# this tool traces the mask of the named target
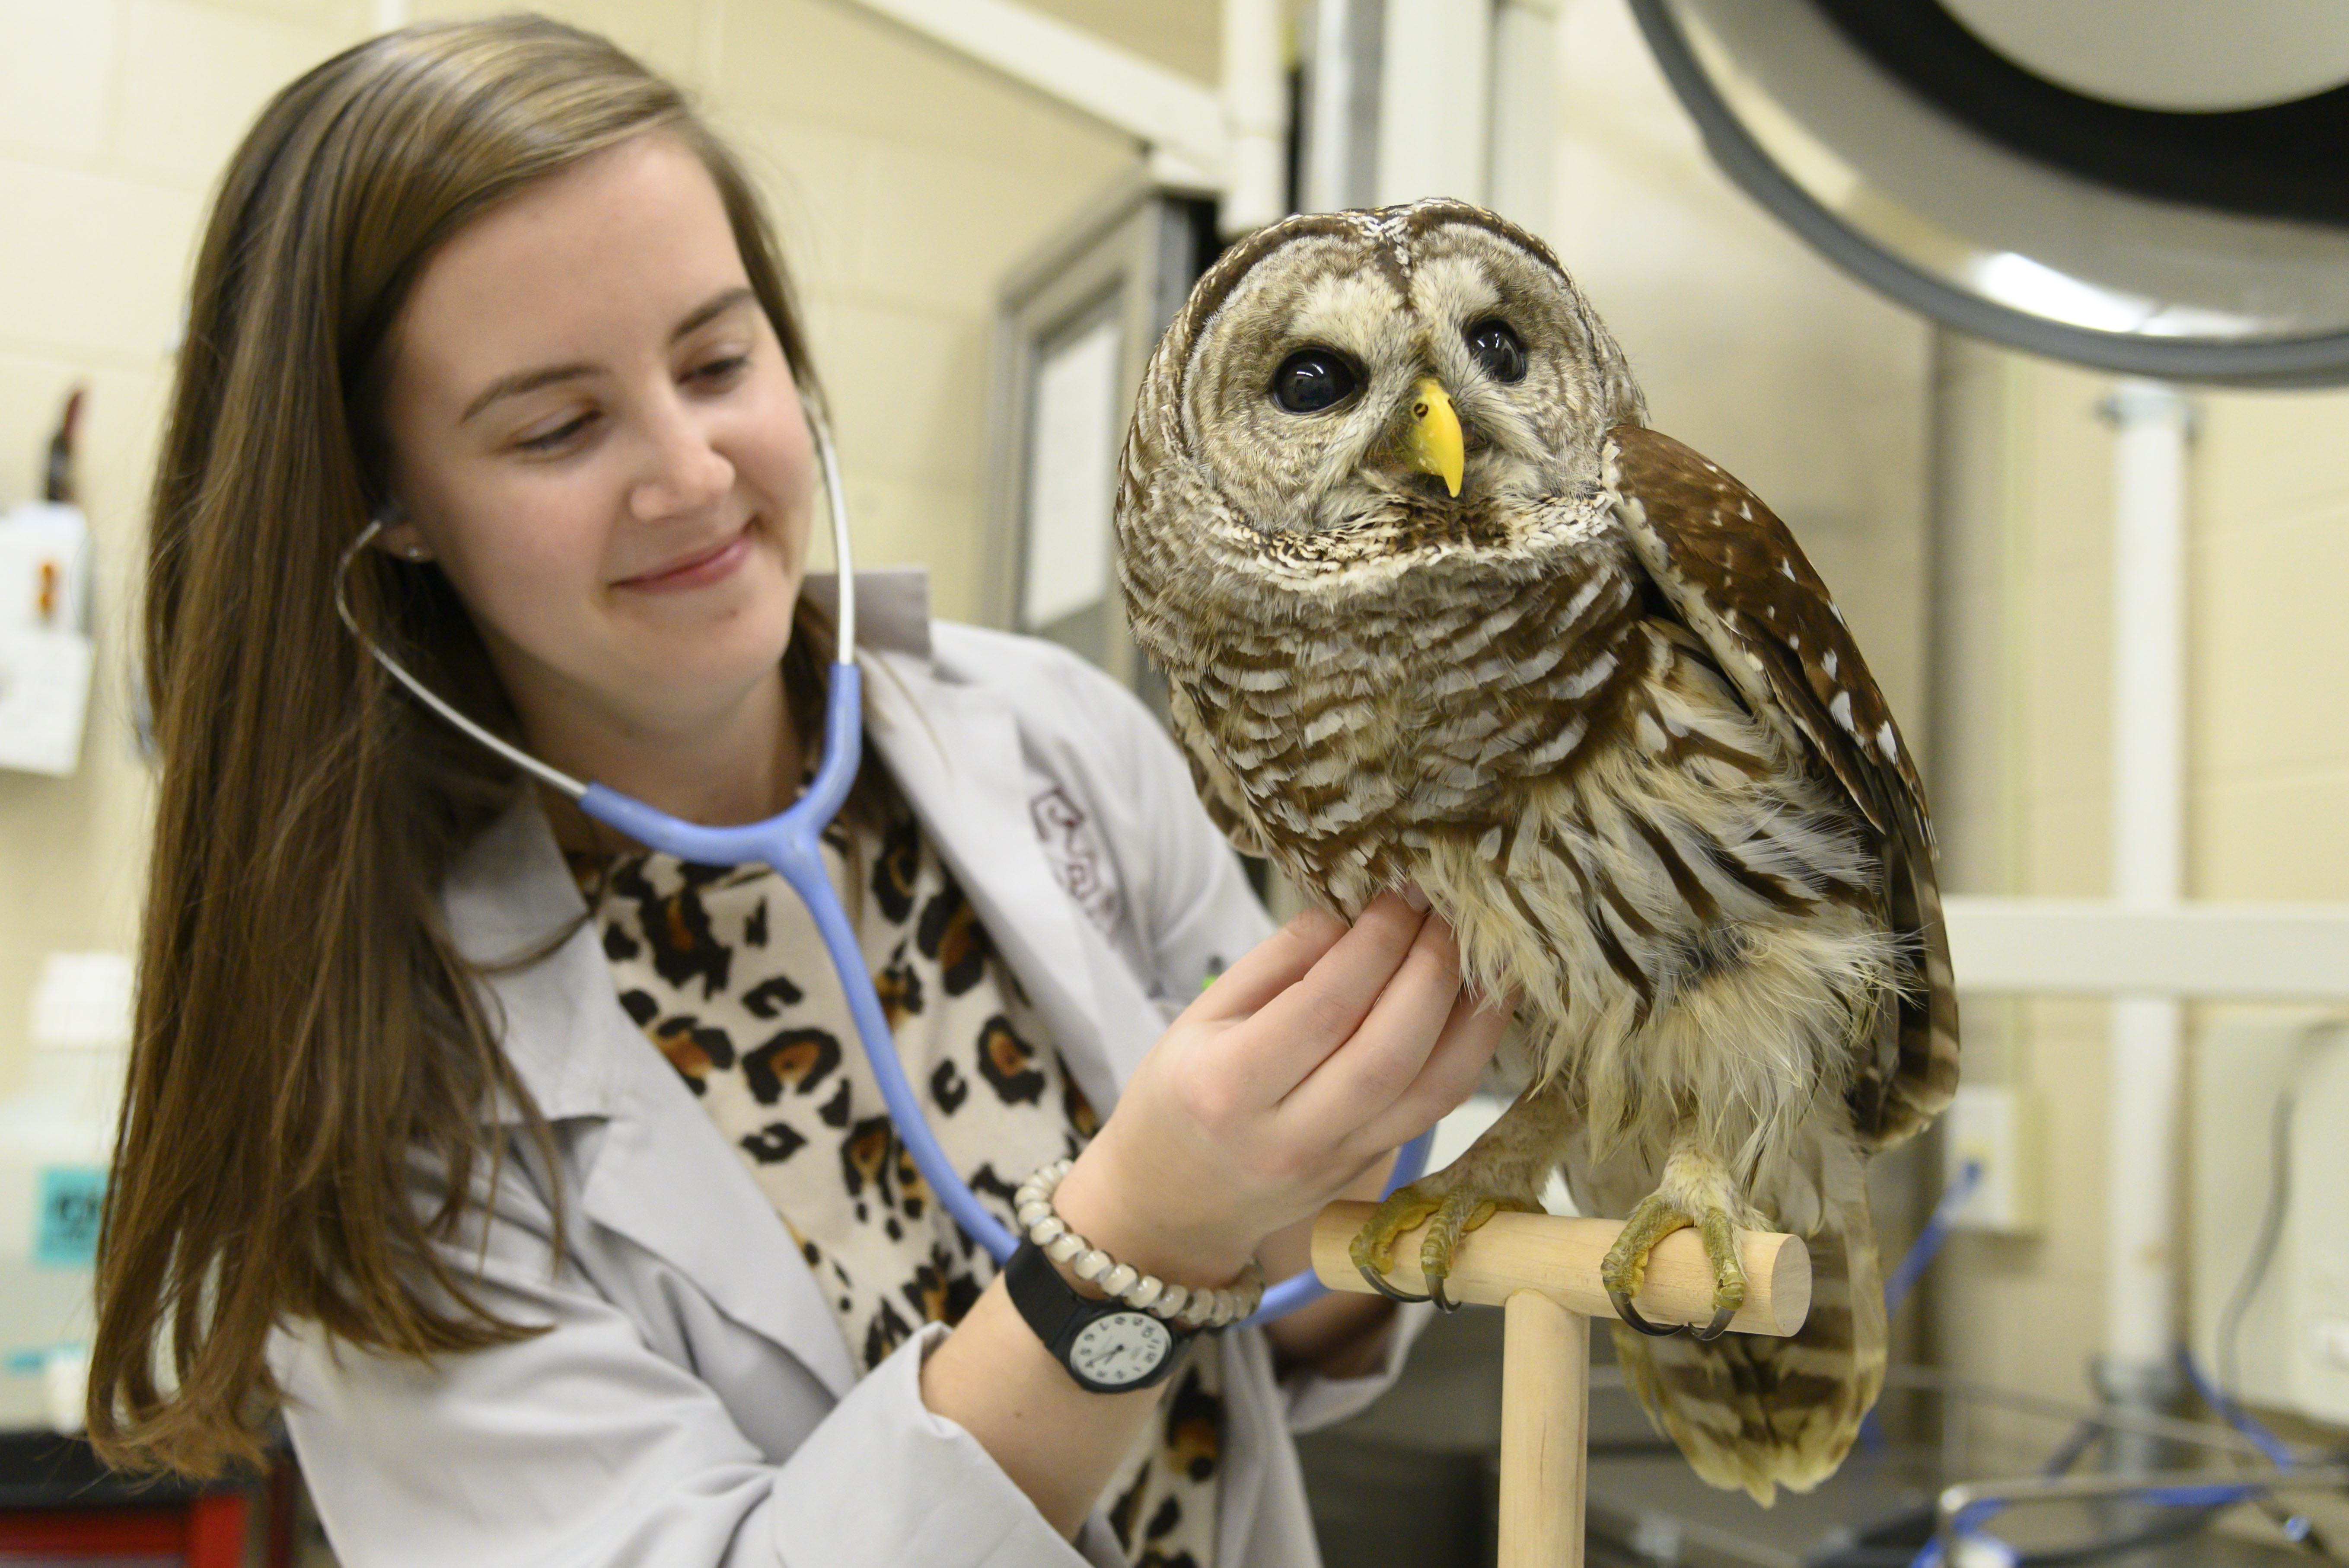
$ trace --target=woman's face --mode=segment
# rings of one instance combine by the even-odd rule
[[[385,414],[401,517],[382,537],[393,552],[429,551],[469,608],[529,733],[540,741],[598,731],[676,732],[740,702],[777,675],[804,562],[812,494],[812,442],[778,338],[752,292],[714,181],[682,141],[652,132],[598,154],[492,211],[454,236],[427,263],[392,330]]]

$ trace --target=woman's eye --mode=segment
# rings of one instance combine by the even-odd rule
[[[1299,351],[1284,360],[1274,375],[1271,390],[1276,402],[1288,412],[1305,414],[1318,412],[1338,405],[1355,391],[1359,378],[1348,360],[1327,349],[1310,348]]]
[[[597,417],[592,410],[580,415],[559,427],[516,441],[516,449],[534,452],[549,452],[570,443],[587,429]],[[750,355],[731,355],[699,365],[685,374],[687,380],[702,386],[722,387],[738,379],[750,363]]]
[[[550,450],[564,444],[585,429],[591,421],[592,415],[583,414],[555,428],[518,441],[516,445],[523,449],[535,451]]]
[[[1523,379],[1527,368],[1522,342],[1506,323],[1494,317],[1471,325],[1464,334],[1471,354],[1491,377],[1510,384]]]

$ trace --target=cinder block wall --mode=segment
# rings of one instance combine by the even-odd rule
[[[2110,890],[2112,432],[2097,415],[2112,378],[1951,337],[1944,346],[1937,503],[1942,511],[1933,693],[1937,744],[1933,779],[1948,886],[1967,892],[2100,897]],[[2338,608],[2349,587],[2349,394],[2200,392],[2189,469],[2187,895],[2212,899],[2349,901],[2349,620]],[[2032,1239],[1960,1234],[1937,1271],[1941,1338],[1952,1367],[1995,1387],[2090,1398],[2085,1368],[2101,1344],[2105,1295],[2106,1008],[2091,1001],[1973,999],[1968,1011],[1968,1076],[2033,1089],[2046,1113],[2047,1229]],[[2203,1058],[2189,1065],[2189,1099],[2228,1091],[2225,1062]],[[2181,1302],[2192,1253],[2181,1233],[2178,1253]],[[2181,1226],[2189,1222],[2184,1173],[2177,1173]]]

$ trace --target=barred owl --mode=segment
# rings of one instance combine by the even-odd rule
[[[1922,789],[1899,730],[1833,601],[1782,523],[1743,484],[1645,422],[1643,400],[1619,347],[1547,247],[1509,222],[1464,202],[1290,218],[1236,245],[1202,280],[1151,358],[1124,451],[1116,513],[1133,631],[1167,675],[1173,718],[1207,807],[1232,839],[1350,919],[1382,890],[1416,884],[1453,925],[1473,985],[1521,996],[1516,1045],[1530,1086],[1460,1161],[1392,1196],[1353,1245],[1375,1284],[1398,1236],[1433,1215],[1422,1258],[1437,1297],[1459,1236],[1498,1208],[1531,1208],[1555,1168],[1584,1212],[1628,1219],[1603,1274],[1625,1322],[1612,1326],[1631,1388],[1704,1479],[1764,1501],[1832,1474],[1881,1386],[1888,1335],[1864,1178],[1870,1153],[1912,1136],[1950,1099],[1956,1076],[1956,1017]],[[1745,1289],[1733,1241],[1738,1228],[1791,1230],[1811,1243],[1816,1305],[1794,1339],[1720,1336]],[[1650,1247],[1682,1225],[1698,1228],[1717,1280],[1712,1325],[1674,1337],[1640,1321],[1632,1303]]]

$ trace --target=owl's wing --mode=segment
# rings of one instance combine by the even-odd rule
[[[1675,612],[1699,634],[1755,713],[1839,786],[1855,811],[1879,835],[1887,868],[1886,918],[1916,963],[1914,982],[1889,1009],[1848,1094],[1860,1133],[1881,1148],[1922,1129],[1955,1090],[1958,1045],[1955,996],[1934,867],[1934,844],[1923,789],[1896,722],[1829,593],[1781,521],[1741,482],[1679,441],[1643,428],[1624,425],[1610,432],[1623,507],[1619,515],[1639,560]]]

